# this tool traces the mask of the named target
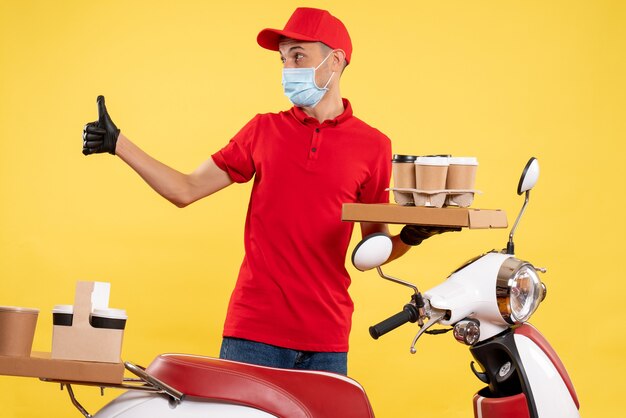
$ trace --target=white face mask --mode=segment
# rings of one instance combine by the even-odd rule
[[[335,72],[333,72],[324,87],[318,87],[315,81],[315,72],[330,56],[332,52],[316,67],[304,68],[283,68],[282,73],[282,83],[285,94],[294,105],[298,107],[315,107],[321,100],[328,90],[328,86]]]

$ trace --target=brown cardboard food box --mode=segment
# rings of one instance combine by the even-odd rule
[[[365,204],[352,203],[342,205],[342,221],[396,224],[414,224],[434,226],[466,227],[472,229],[499,228],[506,228],[508,224],[505,212],[501,210],[481,209],[454,207],[435,208],[431,207],[407,206],[392,204]]]
[[[124,367],[122,363],[112,363],[77,361],[52,359],[50,353],[38,352],[33,352],[30,357],[0,356],[0,375],[31,377],[58,381],[77,382],[100,383],[119,384],[123,383]]]

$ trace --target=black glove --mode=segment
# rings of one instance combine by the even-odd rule
[[[422,241],[432,236],[446,232],[456,231],[460,231],[461,227],[446,227],[434,226],[412,225],[405,225],[401,231],[400,236],[403,243],[413,246],[419,245]]]
[[[105,104],[105,100],[104,96],[98,96],[97,100],[98,108],[98,121],[88,123],[84,126],[83,133],[83,154],[87,155],[95,153],[102,153],[106,152],[115,155],[116,144],[120,131],[113,122],[108,114]]]

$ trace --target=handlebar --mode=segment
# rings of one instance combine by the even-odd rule
[[[377,339],[381,336],[391,331],[408,322],[414,323],[418,320],[419,316],[418,310],[416,306],[410,303],[405,305],[402,311],[369,328],[369,333],[373,339]]]

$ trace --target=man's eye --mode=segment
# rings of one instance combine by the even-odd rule
[[[304,55],[302,54],[296,54],[295,56],[295,60],[298,61],[304,57]]]

